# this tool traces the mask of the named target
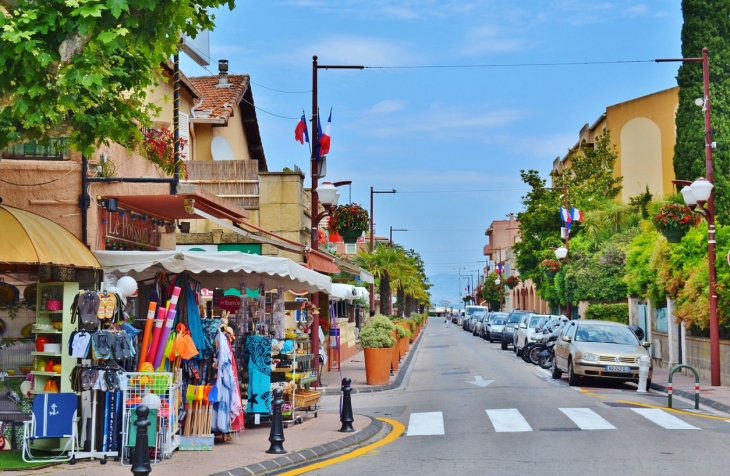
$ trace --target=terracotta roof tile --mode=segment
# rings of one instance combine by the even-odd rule
[[[201,104],[196,106],[195,109],[196,116],[200,117],[207,111],[211,111],[207,117],[212,118],[220,118],[227,122],[233,113],[235,108],[241,100],[248,87],[250,78],[249,75],[228,75],[228,79],[229,87],[217,87],[219,84],[219,76],[189,77],[190,82],[201,92],[203,100]]]

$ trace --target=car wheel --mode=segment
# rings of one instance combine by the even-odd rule
[[[569,359],[568,366],[568,374],[569,378],[568,382],[570,386],[577,386],[579,382],[578,381],[578,377],[574,372],[573,364],[572,359]]]
[[[495,342],[494,341],[490,336],[489,341],[491,343]]]
[[[522,349],[522,358],[526,363],[530,363],[529,357],[529,353],[531,349],[531,347],[526,347]]]
[[[518,352],[517,351],[517,348],[515,344],[514,346],[514,342],[512,345],[513,349],[512,348],[513,352],[514,353]]]
[[[539,356],[543,349],[542,347],[537,346],[533,346],[530,350],[529,355],[528,353],[529,359],[529,360],[532,364],[537,365],[539,364]]]
[[[502,341],[501,344],[501,350],[507,350],[507,343],[504,341]]]
[[[556,360],[555,356],[553,359],[552,368],[552,374],[551,374],[553,379],[560,379],[562,376],[562,371],[558,369],[556,361]]]
[[[517,347],[516,343],[515,345],[515,352],[518,357],[521,357],[522,355],[522,348]]]

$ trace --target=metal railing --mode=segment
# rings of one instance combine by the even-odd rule
[[[9,147],[2,152],[2,159],[23,160],[66,160],[70,159],[69,137],[61,137],[59,138],[51,138],[46,141],[31,141]]]

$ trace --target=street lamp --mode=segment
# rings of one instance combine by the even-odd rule
[[[311,247],[314,251],[318,249],[318,224],[321,219],[320,214],[317,213],[319,200],[318,193],[318,180],[320,172],[320,160],[318,157],[319,135],[318,126],[319,122],[318,109],[318,96],[317,75],[318,69],[364,69],[364,66],[330,65],[319,65],[316,54],[313,58],[312,81],[312,141],[311,164],[311,214],[312,218],[311,243]],[[319,314],[313,314],[313,322],[311,328],[311,332],[312,352],[315,357],[315,362],[318,362],[319,356]],[[315,292],[312,296],[312,302],[315,308],[319,308],[319,294]],[[317,386],[321,386],[319,366],[315,365],[317,377]],[[331,189],[326,189],[327,193],[331,193]]]
[[[502,312],[503,304],[502,306],[503,296],[503,290],[504,286],[500,286],[501,282],[500,276],[501,272],[500,271],[496,278],[494,282],[495,284],[496,285],[501,287],[499,289],[500,292],[499,297],[500,303],[499,301],[500,312]]]
[[[690,185],[691,192],[682,191],[683,195],[688,206],[694,208],[699,205],[698,211],[704,217],[708,224],[708,245],[710,328],[710,354],[711,386],[721,386],[719,327],[717,311],[715,248],[715,218],[713,184],[713,150],[716,145],[712,138],[711,116],[710,105],[709,56],[708,48],[703,48],[701,57],[669,59],[657,59],[656,62],[701,62],[703,70],[703,98],[696,101],[696,105],[703,107],[705,131],[704,135],[706,166],[706,178],[700,178],[690,184],[689,181],[673,181],[681,185]]]
[[[373,194],[395,194],[397,190],[393,189],[389,191],[375,191],[371,185],[370,190],[370,231],[369,250],[372,255],[374,248],[374,225]],[[374,308],[374,284],[370,283],[370,309],[373,310]]]
[[[393,233],[394,231],[399,232],[405,232],[409,231],[407,229],[399,228],[394,228],[391,226],[390,225],[390,230],[389,241],[391,248],[393,244]]]

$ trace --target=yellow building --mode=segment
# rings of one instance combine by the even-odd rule
[[[668,89],[607,107],[605,112],[591,125],[587,124],[579,131],[579,140],[564,157],[555,159],[552,170],[561,171],[570,167],[570,154],[585,147],[593,147],[600,135],[607,131],[611,133],[611,141],[617,153],[614,175],[623,177],[622,186],[621,201],[627,203],[630,198],[645,192],[647,185],[651,193],[656,197],[661,197],[674,192],[672,181],[675,177],[673,165],[674,147],[676,137],[675,124],[679,87]]]

